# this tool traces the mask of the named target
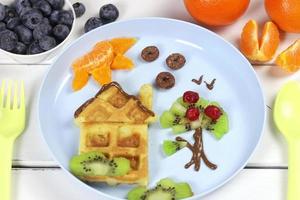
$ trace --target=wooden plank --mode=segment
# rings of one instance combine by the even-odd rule
[[[100,1],[90,0],[80,0],[86,5],[87,11],[84,16],[83,16],[76,20],[78,21],[74,30],[74,34],[69,43],[84,33],[83,31],[83,27],[87,19],[93,16],[97,16],[101,6],[107,3],[114,3],[120,9],[120,14],[119,21],[124,20],[143,17],[165,17],[183,20],[187,21],[194,22],[190,15],[187,12],[185,8],[182,0],[165,0],[161,1],[145,0],[142,1],[138,0],[131,0],[127,2],[120,0],[104,0]],[[261,24],[268,20],[269,20],[264,8],[263,1],[259,0],[251,0],[251,3],[246,13],[235,23],[229,26],[221,27],[207,27],[217,33],[223,37],[236,46],[238,46],[238,42],[241,30],[245,23],[250,19],[255,19]],[[283,49],[290,45],[293,41],[299,37],[299,34],[282,34],[282,40],[279,50]],[[0,63],[6,64],[9,63],[17,63],[2,52],[0,52]],[[43,63],[49,63],[53,62],[53,59],[49,60]]]
[[[13,196],[12,200],[60,200],[64,200],[68,199],[77,200],[87,199],[92,200],[109,200],[99,195],[95,192],[74,182],[74,180],[68,176],[61,170],[57,169],[53,170],[35,169],[36,170],[29,169],[13,170],[13,178],[12,182]],[[285,199],[286,194],[287,174],[287,170],[279,170],[245,169],[230,182],[214,192],[200,199],[203,200],[214,200],[218,199],[227,200],[239,199],[248,200],[266,200],[264,199],[280,200]]]

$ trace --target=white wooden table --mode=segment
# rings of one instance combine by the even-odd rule
[[[37,122],[37,97],[40,85],[42,80],[53,61],[49,60],[39,64],[29,65],[21,65],[15,62],[5,55],[0,53],[0,80],[4,78],[24,79],[26,84],[28,105],[28,121],[26,130],[16,143],[15,148],[13,166],[13,200],[80,200],[84,199],[95,200],[104,199],[89,189],[84,189],[76,184],[59,168],[57,164],[52,158],[46,146],[41,137]],[[270,106],[267,110],[267,121],[261,143],[245,169],[231,181],[223,187],[203,198],[205,200],[214,200],[218,199],[227,200],[263,200],[268,199],[277,200],[281,200],[285,199],[287,178],[287,149],[284,140],[274,127],[271,116],[274,98],[280,87],[289,80],[300,80],[300,73],[288,75],[279,70],[271,63],[263,65],[254,66],[263,88],[267,106]],[[76,33],[76,37],[83,33],[82,27],[87,18],[97,15],[100,6],[110,2],[116,4],[120,11],[120,16],[119,20],[123,20],[140,17],[146,17],[153,16],[174,18],[194,22],[184,8],[182,0],[104,0],[100,1],[90,0],[82,0],[87,8],[87,12],[83,17],[78,20]],[[243,26],[251,17],[261,22],[268,20],[264,8],[262,0],[251,0],[251,4],[246,13],[238,22],[230,26],[211,29],[232,43],[237,46],[240,33]],[[282,34],[282,41],[278,52],[285,48],[300,36],[296,34]]]

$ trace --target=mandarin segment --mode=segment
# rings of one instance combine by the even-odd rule
[[[87,83],[89,79],[89,74],[84,70],[76,70],[74,73],[74,79],[73,77],[72,87],[74,91],[77,91],[84,87]]]
[[[137,39],[135,38],[114,38],[109,41],[112,46],[113,46],[113,50],[115,54],[123,54],[137,42]]]
[[[258,26],[256,21],[254,20],[249,20],[251,21],[247,22],[243,29],[241,36],[240,45],[240,49],[243,54],[251,61],[265,62],[271,60],[275,54],[276,51],[278,47],[280,40],[279,32],[278,29],[274,23],[270,22],[265,23],[262,33],[262,34],[261,38],[258,38]]]
[[[92,73],[92,77],[101,85],[103,85],[111,82],[112,80],[111,70],[109,65],[104,65],[99,67],[98,67],[93,70]]]
[[[111,66],[111,69],[115,70],[118,69],[126,69],[124,70],[132,69],[134,65],[133,61],[127,57],[121,54],[117,54],[114,59]]]
[[[284,70],[288,72],[295,72],[299,70],[300,68],[300,39],[298,39],[298,40],[281,53],[280,54],[277,58],[276,60],[276,64]]]

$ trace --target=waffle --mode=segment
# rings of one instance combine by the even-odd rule
[[[124,176],[103,176],[83,177],[84,180],[92,182],[106,182],[109,184],[121,184],[119,183],[146,185],[148,184],[148,123],[154,120],[154,113],[150,110],[152,105],[152,88],[148,85],[143,86],[140,91],[139,98],[128,94],[124,92],[118,83],[114,82],[103,86],[96,96],[85,103],[75,112],[75,120],[80,128],[80,142],[79,153],[83,153],[93,151],[97,151],[101,152],[109,158],[120,157],[124,157],[130,160],[132,170]]]

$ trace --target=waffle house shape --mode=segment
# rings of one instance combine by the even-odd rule
[[[80,142],[79,153],[84,153],[92,151],[99,151],[111,159],[115,157],[124,157],[130,160],[131,170],[129,173],[123,176],[103,176],[83,177],[84,180],[92,182],[106,182],[109,184],[131,184],[148,185],[148,124],[154,120],[154,114],[151,110],[152,102],[152,93],[149,95],[149,86],[151,93],[153,88],[148,85],[142,87],[139,94],[139,99],[135,96],[127,94],[118,83],[112,82],[104,85],[94,98],[88,99],[75,113],[75,122],[80,128]]]

